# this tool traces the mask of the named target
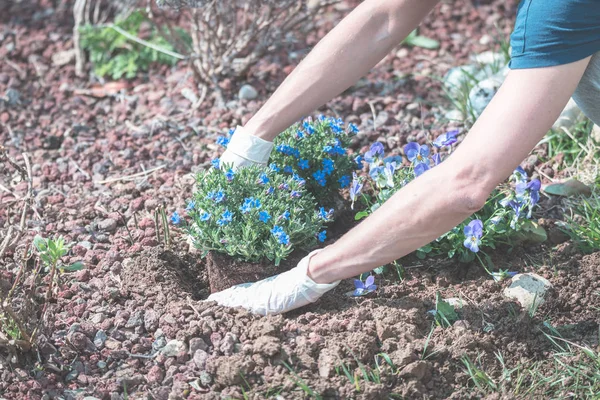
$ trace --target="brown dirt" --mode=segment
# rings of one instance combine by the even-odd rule
[[[384,399],[392,393],[409,399],[484,398],[473,386],[461,363],[462,356],[478,359],[495,380],[503,373],[495,354],[501,352],[509,369],[524,361],[546,362],[553,347],[544,334],[546,320],[570,341],[597,347],[600,253],[583,256],[556,231],[553,220],[559,218],[557,199],[544,202],[542,215],[556,248],[542,245],[499,250],[491,256],[497,268],[540,273],[553,283],[554,290],[533,318],[501,294],[507,282],[493,283],[478,264],[466,265],[440,260],[405,260],[406,280],[377,277],[378,291],[366,298],[354,299],[343,295],[353,287],[349,279],[312,306],[278,317],[258,317],[240,309],[228,309],[201,301],[211,292],[206,261],[188,253],[184,234],[173,227],[171,248],[167,251],[157,238],[153,215],[159,206],[180,213],[194,186],[191,172],[204,167],[219,153],[213,144],[217,132],[247,120],[295,65],[291,50],[303,55],[349,8],[331,14],[304,39],[255,66],[248,79],[262,94],[257,101],[240,102],[225,110],[212,106],[212,98],[192,112],[180,89],[195,88],[183,64],[173,68],[157,67],[122,86],[123,95],[95,98],[80,93],[98,82],[75,78],[73,66],[52,67],[51,55],[71,47],[68,2],[45,1],[0,4],[0,32],[15,33],[0,43],[0,57],[12,63],[0,63],[0,97],[9,89],[19,90],[21,102],[12,106],[0,99],[0,139],[15,159],[27,151],[32,160],[35,213],[29,214],[28,235],[63,235],[73,246],[64,262],[84,261],[86,270],[63,275],[39,354],[13,355],[0,348],[0,396],[7,399],[80,398],[91,395],[103,400],[132,399],[205,399],[240,398],[263,399],[278,393],[286,399],[307,398],[297,383],[300,379],[325,399]],[[420,27],[420,34],[442,40],[440,50],[410,49],[406,56],[393,52],[358,84],[323,108],[361,126],[362,133],[353,146],[357,151],[375,140],[382,140],[390,151],[397,151],[410,136],[419,139],[444,131],[448,125],[439,122],[444,101],[435,78],[452,66],[466,62],[470,54],[490,49],[478,41],[496,21],[504,34],[510,31],[516,2],[487,1],[478,8],[463,0],[441,4]],[[435,292],[447,297],[460,297],[467,303],[459,312],[460,320],[449,328],[432,327]],[[359,392],[344,374],[341,365],[360,376],[359,362],[374,369],[376,359],[382,367],[381,384],[360,382]],[[9,286],[23,246],[8,251],[2,265],[1,284]],[[18,218],[10,196],[0,190],[0,229]],[[329,231],[333,240],[355,225],[353,212],[345,211]],[[373,131],[371,103],[377,114],[387,113],[388,119]],[[140,179],[117,180],[162,165],[168,166]],[[9,188],[22,196],[27,185],[14,178]],[[233,100],[242,82],[223,82]],[[388,354],[399,372],[392,373],[379,353]]]

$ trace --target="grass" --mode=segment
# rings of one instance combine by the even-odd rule
[[[589,253],[600,250],[600,198],[598,195],[600,192],[600,185],[596,185],[594,192],[589,198],[581,198],[575,201],[571,205],[572,214],[568,216],[564,226],[564,230],[584,253]]]
[[[598,152],[599,145],[592,137],[593,124],[589,119],[585,119],[573,125],[570,129],[562,128],[555,130],[551,130],[537,145],[547,145],[547,157],[554,158],[562,154],[563,158],[562,163],[562,167],[573,167],[578,169],[580,163],[587,162],[591,162],[596,163],[600,162],[600,152]]]
[[[500,372],[496,368],[493,373],[483,367],[481,354],[473,361],[466,355],[461,358],[463,368],[478,395],[497,393],[509,398],[526,399],[534,398],[553,399],[585,399],[600,400],[600,355],[598,351],[586,346],[574,343],[563,338],[558,330],[546,321],[544,326],[548,332],[542,331],[544,335],[553,346],[554,350],[546,360],[521,363],[512,368],[508,368],[501,352],[495,353]]]

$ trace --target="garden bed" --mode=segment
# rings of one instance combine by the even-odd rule
[[[71,48],[70,10],[60,8],[36,14],[22,2],[2,6],[1,31],[11,31],[19,39],[0,41],[0,56],[12,62],[0,64],[0,138],[12,157],[21,163],[21,151],[30,154],[35,197],[23,240],[0,260],[2,284],[12,281],[24,247],[36,232],[44,236],[63,235],[73,245],[64,262],[84,261],[85,269],[62,275],[37,353],[15,354],[0,346],[0,397],[8,399],[75,398],[128,399],[317,398],[333,399],[560,398],[577,389],[579,398],[600,392],[597,365],[574,344],[587,347],[598,355],[598,308],[600,304],[600,252],[584,256],[549,220],[562,218],[560,198],[543,199],[538,217],[549,233],[548,243],[499,249],[491,254],[495,267],[517,272],[534,272],[547,278],[554,286],[544,303],[532,313],[502,295],[508,281],[494,282],[478,263],[464,264],[447,260],[410,258],[403,261],[404,280],[390,273],[375,279],[380,289],[366,297],[354,298],[343,295],[354,288],[348,279],[317,303],[283,316],[257,317],[241,309],[228,309],[203,301],[211,293],[208,260],[189,253],[185,233],[173,227],[168,234],[157,220],[157,210],[180,211],[194,189],[193,171],[208,167],[218,152],[213,143],[218,134],[247,120],[289,71],[301,54],[329,29],[342,12],[332,13],[305,41],[266,59],[253,69],[250,82],[260,93],[259,101],[237,101],[228,109],[214,107],[210,95],[198,109],[190,110],[190,102],[181,93],[181,87],[196,88],[185,67],[157,67],[131,81],[99,85],[75,77],[73,65],[53,66],[52,55]],[[386,151],[397,152],[408,141],[444,132],[448,125],[438,120],[445,110],[439,82],[428,77],[443,76],[448,68],[467,62],[469,55],[488,49],[483,40],[495,20],[507,36],[517,2],[487,2],[476,10],[468,1],[441,4],[420,28],[420,34],[443,40],[439,50],[399,47],[366,78],[322,109],[324,113],[337,114],[360,126],[361,132],[351,146],[362,153],[377,139],[386,145]],[[460,298],[459,320],[446,329],[436,325],[432,315],[438,291],[443,298]],[[558,158],[549,158],[542,146],[523,165],[529,174],[536,169],[549,176],[560,175]],[[328,240],[333,241],[357,223],[348,206],[328,229]],[[10,196],[0,190],[0,228],[20,218]],[[224,80],[222,86],[235,99],[239,82]],[[26,183],[11,181],[11,190],[22,197],[27,191]],[[240,275],[222,279],[224,285],[253,279]],[[281,267],[289,268],[305,254],[295,253]],[[8,88],[20,93],[17,101],[6,102]],[[38,10],[48,10],[50,2],[41,1]],[[37,290],[43,295],[47,281]]]

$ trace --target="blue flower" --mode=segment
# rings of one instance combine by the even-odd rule
[[[375,276],[371,275],[365,280],[364,284],[361,280],[357,279],[354,280],[355,289],[352,295],[356,297],[365,295],[377,289],[377,285],[374,284],[374,277]]]
[[[224,226],[228,224],[232,221],[233,214],[227,209],[222,213],[221,217],[222,218],[218,220],[217,223],[220,226]]]
[[[396,165],[395,161],[390,163],[386,163],[384,169],[383,173],[384,172],[383,176],[385,177],[385,185],[391,188],[395,187],[394,186],[394,173],[396,169]]]
[[[215,169],[219,169],[220,163],[220,159],[218,158],[211,160],[211,164]]]
[[[338,183],[339,182],[341,188],[345,188],[349,186],[351,181],[351,180],[350,176],[346,175],[345,175],[338,179]]]
[[[435,166],[439,165],[442,161],[441,156],[439,153],[437,153],[432,156],[432,157],[434,165]]]
[[[265,195],[269,195],[273,193],[274,191],[274,186],[273,188],[272,186],[268,188],[265,193],[267,194]]]
[[[283,170],[285,172],[283,173],[293,174],[293,168],[290,166],[285,166]]]
[[[450,146],[453,144],[457,142],[457,141],[456,137],[459,132],[459,129],[455,129],[439,135],[433,143],[436,147],[440,148],[446,146]]]
[[[188,212],[193,210],[195,206],[195,201],[190,201],[187,206],[186,208],[186,212],[187,210]]]
[[[229,169],[225,174],[226,179],[230,182],[233,180],[235,173],[232,169]]]
[[[358,170],[362,170],[363,168],[363,164],[362,164],[364,157],[360,155],[359,155],[355,158],[354,162],[355,160],[356,165],[355,169]]]
[[[295,191],[291,191],[290,196],[292,198],[300,198],[301,196],[301,194],[299,192]]]
[[[270,170],[273,172],[279,172],[280,170],[275,163],[271,163],[269,166]]]
[[[213,199],[217,204],[220,203],[225,200],[226,197],[224,192],[223,191],[219,191],[214,194]]]
[[[178,213],[175,211],[170,218],[171,222],[176,225],[178,225],[181,221],[181,219]]]
[[[281,190],[289,190],[289,185],[286,183],[282,183],[277,187]]]
[[[214,200],[215,198],[216,192],[212,191],[211,190],[208,194],[207,192],[206,199],[209,200]]]
[[[317,236],[318,241],[322,243],[323,242],[327,239],[326,238],[327,234],[325,230],[322,230]]]
[[[228,145],[230,141],[230,138],[222,136],[219,136],[216,141],[217,144],[222,146],[226,148]]]
[[[393,163],[395,164],[395,168],[396,167],[402,164],[402,157],[399,155],[391,155],[389,156],[384,158],[383,161],[384,164]]]
[[[206,221],[210,219],[211,216],[212,215],[206,212],[203,212],[200,216],[200,218],[199,216],[200,221]]]
[[[520,181],[524,181],[526,182],[528,178],[528,174],[526,172],[523,168],[519,166],[514,170],[513,175],[518,183]]]
[[[348,125],[348,129],[351,133],[355,134],[359,132],[359,130],[357,126],[353,123],[351,123]]]
[[[333,147],[329,145],[327,145],[323,147],[323,152],[328,153],[326,154],[330,154],[333,150]]]
[[[290,216],[290,212],[287,210],[282,214],[280,215],[279,219],[289,220]]]
[[[522,181],[516,184],[515,190],[518,198],[523,198],[527,194],[529,194],[530,204],[532,207],[538,203],[540,197],[539,193],[541,186],[541,182],[537,179],[533,179],[527,183]]]
[[[258,181],[259,184],[263,185],[267,184],[270,181],[268,177],[265,173],[261,173],[259,176]]]
[[[344,132],[344,130],[341,126],[336,123],[336,124],[331,125],[331,127],[333,131],[335,134],[339,134]]]
[[[249,197],[244,199],[244,203],[243,204],[240,208],[241,212],[245,214],[249,213],[253,208],[259,209],[261,206],[260,200],[253,197]]]
[[[271,218],[271,217],[268,212],[264,211],[260,211],[258,217],[261,222],[267,223]]]
[[[301,159],[298,163],[299,168],[302,170],[308,169],[310,166],[308,160],[304,159]]]
[[[466,237],[464,242],[464,246],[476,254],[479,250],[479,246],[481,243],[481,239],[483,235],[483,225],[480,219],[472,220],[468,225],[464,227],[464,233]]]
[[[319,211],[318,212],[318,217],[325,221],[330,221],[334,211],[335,210],[331,209],[328,211],[326,211],[324,207],[320,207]]]
[[[315,130],[313,126],[307,121],[304,121],[303,123],[303,127],[304,129],[309,135],[314,134]]]
[[[338,145],[337,145],[333,147],[333,153],[339,155],[344,155],[346,154],[346,150],[340,146]]]
[[[296,133],[296,138],[298,139],[302,139],[304,137],[304,133],[300,130],[297,130]]]
[[[313,177],[317,182],[320,186],[325,186],[326,182],[326,175],[324,171],[322,170],[318,170],[312,174]]]
[[[326,175],[331,175],[334,170],[334,164],[333,160],[326,158],[322,160],[323,170],[324,171]]]
[[[288,245],[289,243],[289,237],[284,231],[281,227],[276,225],[271,229],[271,233],[277,238],[279,243],[284,245]]]
[[[231,136],[235,133],[235,128],[230,128],[228,132],[228,135]]]
[[[300,155],[299,150],[288,145],[278,145],[276,148],[277,151],[282,153],[286,155],[290,155],[299,158]]]

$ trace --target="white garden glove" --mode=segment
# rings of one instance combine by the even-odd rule
[[[275,276],[253,283],[237,285],[223,291],[210,295],[206,301],[214,301],[223,306],[236,307],[243,307],[256,314],[265,315],[281,314],[317,301],[321,296],[338,285],[340,281],[329,284],[318,284],[307,276],[308,267],[310,258],[320,250],[315,250],[303,259],[291,270]]]
[[[273,143],[252,135],[245,131],[242,126],[237,126],[235,132],[232,136],[226,150],[220,158],[220,165],[232,164],[234,169],[257,164],[262,165],[266,165],[273,147]]]

